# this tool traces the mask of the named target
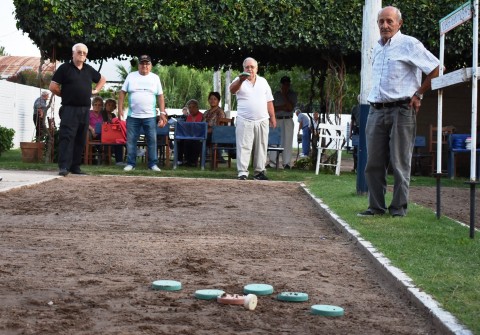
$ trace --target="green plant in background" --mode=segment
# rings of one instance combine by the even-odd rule
[[[0,155],[2,154],[1,153],[10,150],[13,146],[13,140],[15,133],[14,129],[2,127],[0,126]]]
[[[294,162],[294,168],[302,170],[310,170],[314,167],[314,163],[311,157],[302,157],[300,158]]]
[[[19,84],[47,89],[51,81],[52,75],[51,73],[43,74],[39,76],[38,72],[30,69],[26,69],[8,78],[7,77],[7,81],[13,82]]]

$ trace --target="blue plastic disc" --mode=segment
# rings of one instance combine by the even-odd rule
[[[300,292],[283,292],[277,295],[277,300],[281,301],[290,302],[303,302],[308,301],[308,294]]]
[[[157,280],[152,283],[152,289],[157,290],[172,291],[176,291],[181,290],[182,286],[180,282],[172,280]]]
[[[247,294],[254,294],[258,296],[267,295],[272,294],[274,290],[272,286],[267,284],[259,284],[255,283],[253,284],[249,284],[245,286],[244,287],[244,293]]]
[[[196,297],[195,298],[203,300],[211,300],[215,299],[219,296],[223,295],[225,293],[223,290],[213,289],[203,289],[201,290],[197,290],[194,295]]]
[[[328,305],[313,305],[311,308],[311,313],[315,315],[330,316],[343,316],[344,314],[344,309],[340,307],[336,306]]]

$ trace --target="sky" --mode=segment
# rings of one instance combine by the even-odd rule
[[[29,56],[40,57],[40,51],[29,37],[20,30],[17,30],[15,16],[14,14],[15,8],[12,0],[0,0],[2,5],[0,12],[0,46],[5,47],[5,53],[12,56]],[[110,60],[104,62],[101,73],[107,78],[107,81],[116,81],[120,80],[116,71],[115,64],[122,64],[129,69],[130,65],[128,61]],[[90,63],[93,67],[98,69],[100,64]]]

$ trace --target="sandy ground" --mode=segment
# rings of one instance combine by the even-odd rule
[[[440,202],[441,206],[440,211],[441,215],[444,215],[468,225],[470,224],[470,188],[461,188],[442,187],[441,190],[441,198]],[[437,200],[437,191],[435,187],[412,187],[410,190],[410,201],[431,209],[436,214]],[[473,217],[476,229],[480,229],[480,198],[479,189],[477,185],[475,197],[475,214]]]
[[[322,211],[309,198],[297,183],[288,183],[224,180],[169,179],[138,177],[94,177],[71,176],[0,194],[0,253],[0,333],[5,334],[437,334],[428,317],[413,306],[384,280],[349,239],[335,230]],[[240,306],[224,305],[194,298],[195,290],[213,288],[242,295],[244,286],[251,283],[266,283],[274,286],[275,294],[259,297],[257,309],[249,311]],[[310,307],[317,304],[337,305],[345,309],[343,317],[325,317],[310,314]],[[151,282],[161,279],[179,280],[183,287],[180,292],[152,291]],[[309,296],[309,302],[291,303],[276,301],[276,294],[285,291],[306,292]]]

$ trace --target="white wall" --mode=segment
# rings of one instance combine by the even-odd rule
[[[7,80],[0,80],[0,126],[15,129],[14,144],[14,148],[18,148],[23,141],[31,142],[35,135],[35,129],[33,121],[33,107],[34,101],[41,95],[41,89],[30,86],[22,85],[6,81]],[[56,97],[52,106],[55,110],[54,114],[57,127],[59,126],[58,110],[61,102],[60,98]],[[51,108],[47,115],[51,117]]]

